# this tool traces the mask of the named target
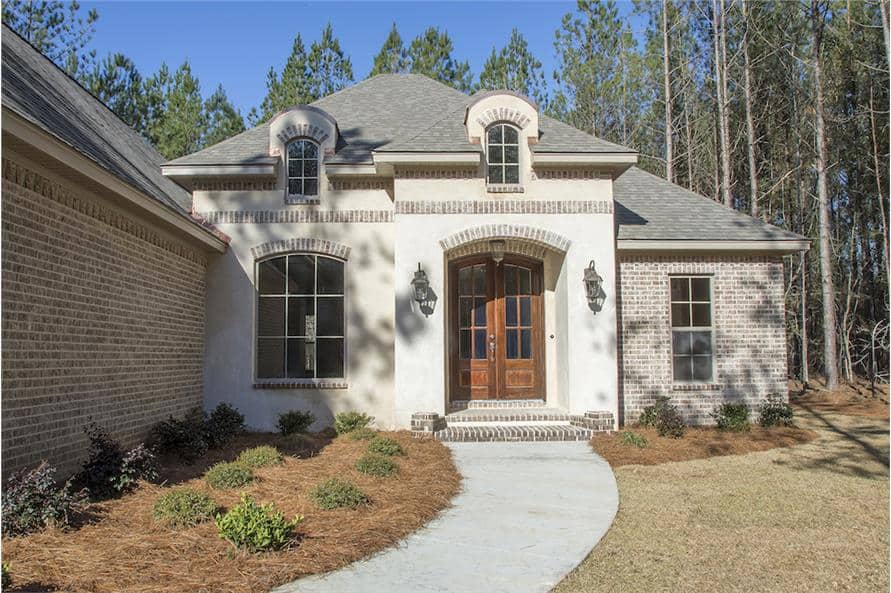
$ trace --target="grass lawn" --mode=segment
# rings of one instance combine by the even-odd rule
[[[816,440],[789,448],[657,465],[628,465],[614,468],[620,494],[620,508],[615,523],[587,559],[554,589],[554,593],[597,592],[678,592],[687,591],[730,592],[887,592],[889,587],[889,492],[887,403],[885,414],[853,415],[830,412],[825,404],[816,408],[805,402],[795,410],[798,425],[817,432]]]
[[[231,508],[245,491],[259,503],[274,502],[288,519],[300,513],[306,519],[297,526],[297,537],[288,549],[254,554],[239,550],[220,537],[213,521],[178,530],[157,523],[151,515],[155,500],[170,487],[144,483],[134,492],[119,499],[89,505],[90,519],[78,528],[66,532],[50,529],[29,536],[3,539],[3,560],[10,563],[14,590],[57,590],[97,593],[115,591],[135,592],[261,592],[304,575],[333,570],[393,544],[434,517],[458,491],[460,479],[447,448],[435,441],[413,439],[408,432],[380,433],[398,440],[407,454],[393,458],[399,472],[389,477],[374,477],[357,472],[355,462],[364,455],[369,442],[343,436],[332,440],[250,433],[240,436],[231,446],[213,451],[193,465],[167,463],[162,475],[170,482],[208,492],[221,507]],[[220,490],[209,488],[200,474],[214,461],[234,459],[241,450],[260,444],[276,445],[285,456],[283,464],[255,469],[255,482],[239,488]],[[308,498],[309,491],[316,485],[332,477],[350,480],[369,496],[370,504],[353,509],[321,510]]]

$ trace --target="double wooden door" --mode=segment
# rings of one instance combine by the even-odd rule
[[[498,264],[488,256],[465,258],[450,265],[451,306],[449,343],[451,378],[450,400],[482,399],[524,399],[543,398],[544,372],[542,274],[540,262],[517,256],[506,256]]]

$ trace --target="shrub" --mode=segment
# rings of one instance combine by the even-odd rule
[[[370,452],[388,456],[400,455],[404,455],[404,451],[400,444],[391,438],[383,436],[377,436],[370,440],[368,447],[368,451]]]
[[[118,492],[126,492],[134,488],[139,480],[154,481],[158,476],[158,467],[156,457],[153,451],[141,443],[124,454],[120,474],[113,484]]]
[[[229,541],[239,548],[243,548],[255,552],[283,548],[293,537],[293,530],[304,518],[299,515],[290,521],[285,519],[283,513],[275,511],[274,504],[258,505],[247,495],[243,494],[240,502],[222,516],[218,515],[216,521],[220,537]]]
[[[157,467],[154,452],[141,444],[125,453],[118,442],[111,438],[102,426],[94,422],[90,422],[83,428],[90,441],[89,456],[78,476],[78,481],[86,487],[94,497],[109,497],[131,490],[140,479],[151,480],[157,478]]]
[[[197,490],[189,488],[179,488],[168,491],[157,499],[153,509],[153,518],[171,527],[186,527],[193,526],[213,518],[219,507],[212,498],[206,494]]]
[[[726,402],[716,407],[709,415],[716,420],[717,429],[724,431],[744,432],[750,430],[751,426],[748,407],[742,403],[734,403]]]
[[[639,448],[643,448],[647,447],[648,443],[647,439],[642,435],[632,431],[623,431],[620,436],[620,440],[623,445],[632,446]]]
[[[676,407],[670,401],[669,397],[661,396],[656,398],[655,404],[645,408],[639,419],[640,424],[644,426],[655,427],[659,435],[664,437],[679,438],[683,436],[685,429],[685,424],[681,416]]]
[[[204,430],[207,443],[210,448],[219,448],[229,443],[239,434],[244,431],[245,427],[244,423],[245,417],[238,410],[226,403],[219,403],[206,419]]]
[[[193,461],[206,453],[209,447],[205,432],[205,414],[199,409],[193,409],[182,419],[178,419],[171,416],[167,420],[159,422],[152,428],[150,440],[158,451],[162,453],[172,453],[189,462]]]
[[[356,469],[362,473],[379,477],[386,477],[391,475],[397,471],[397,466],[390,458],[380,455],[370,453],[365,455],[356,462]]]
[[[784,402],[782,396],[776,394],[768,395],[767,401],[760,405],[759,412],[758,424],[763,427],[784,426],[789,427],[794,426],[793,413],[792,407],[788,403]]]
[[[278,429],[284,435],[289,435],[307,432],[311,425],[315,422],[315,418],[312,413],[298,410],[293,410],[280,415],[278,421]]]
[[[37,531],[49,525],[63,527],[67,526],[71,515],[82,508],[86,502],[86,493],[82,491],[72,492],[71,481],[66,482],[61,488],[56,485],[55,468],[43,462],[37,468],[16,472],[9,479],[3,493],[2,502],[2,529],[4,534],[12,536],[21,535]]]
[[[282,456],[276,448],[271,446],[259,446],[253,448],[247,449],[241,452],[237,459],[237,462],[249,468],[257,468],[272,465],[280,464],[282,461]]]
[[[378,433],[376,430],[366,427],[358,429],[348,433],[351,440],[370,440],[376,437]]]
[[[9,564],[3,561],[2,566],[2,573],[0,573],[0,587],[5,589],[11,586],[12,582],[10,571]]]
[[[205,473],[205,479],[210,486],[215,489],[236,488],[250,483],[253,479],[253,473],[248,467],[236,462],[222,462],[214,465]]]
[[[350,508],[355,508],[362,504],[367,504],[369,501],[368,497],[355,485],[348,481],[337,478],[331,478],[314,488],[310,493],[310,497],[315,503],[319,507],[323,509]]]
[[[335,416],[335,429],[338,435],[342,435],[365,427],[373,421],[374,417],[358,412],[352,411],[350,412],[344,412],[340,413]]]

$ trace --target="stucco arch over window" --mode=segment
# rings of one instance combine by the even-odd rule
[[[512,251],[518,250],[533,255],[519,245],[530,245],[564,254],[569,248],[572,242],[567,238],[552,231],[525,225],[507,224],[489,224],[465,229],[441,239],[440,244],[444,252],[452,254],[459,252],[463,255],[469,248],[471,253],[475,247],[487,248],[487,242],[492,239],[506,239],[509,249],[514,246]]]
[[[301,237],[267,242],[256,246],[251,249],[251,253],[255,260],[278,254],[284,254],[292,252],[311,252],[334,257],[344,260],[349,258],[351,247],[331,240]]]
[[[473,100],[466,109],[464,121],[469,141],[474,144],[480,144],[484,137],[485,131],[493,124],[497,122],[509,123],[517,127],[522,143],[530,145],[538,142],[539,121],[537,105],[525,96],[515,92],[503,90],[475,94]]]

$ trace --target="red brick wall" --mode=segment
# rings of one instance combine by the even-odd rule
[[[47,460],[58,467],[61,475],[78,469],[88,445],[81,429],[91,416],[128,447],[143,439],[152,423],[202,404],[206,255],[80,189],[48,179],[35,165],[23,166],[4,157],[2,191],[2,456],[3,474]]]
[[[657,396],[670,396],[689,420],[696,423],[710,423],[709,412],[722,401],[739,401],[747,403],[755,416],[759,404],[771,393],[785,395],[787,375],[783,270],[782,257],[754,256],[681,256],[619,255],[619,318],[620,410],[626,423],[635,422],[644,407],[651,404]],[[715,380],[711,385],[681,386],[672,383],[669,277],[673,274],[703,274],[712,276],[715,362]]]

